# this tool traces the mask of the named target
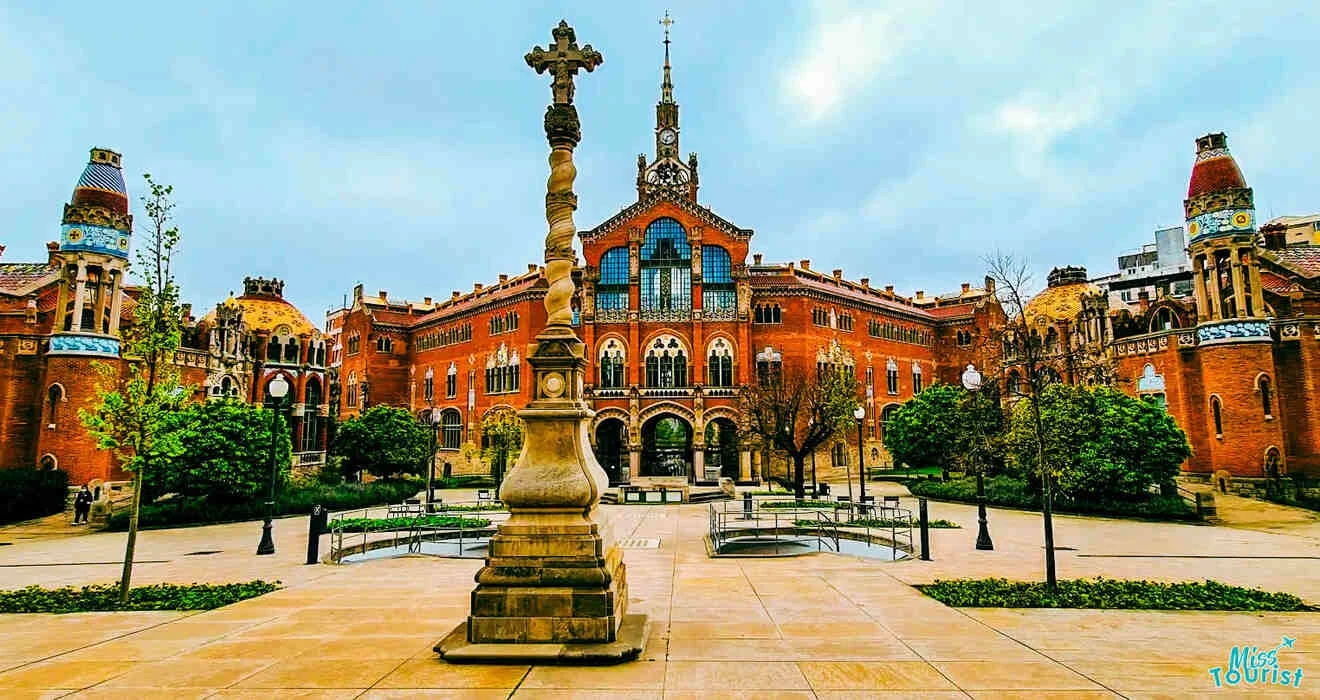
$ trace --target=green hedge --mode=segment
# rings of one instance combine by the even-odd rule
[[[1213,581],[1183,583],[1164,583],[1141,580],[1119,580],[1100,578],[1059,581],[1054,592],[1049,591],[1043,582],[1019,582],[998,578],[985,579],[936,580],[933,584],[916,586],[926,595],[954,607],[1135,609],[1143,610],[1313,611],[1297,596],[1227,585]]]
[[[161,584],[130,588],[127,604],[120,604],[119,584],[92,585],[80,588],[66,587],[51,589],[35,586],[0,592],[0,613],[64,613],[108,611],[175,610],[210,610],[269,593],[279,588],[279,581],[271,582],[256,580],[245,583],[225,584]]]
[[[1142,498],[1130,500],[1094,499],[1071,501],[1064,496],[1056,494],[1053,511],[1064,513],[1133,517],[1166,520],[1198,520],[1195,509],[1179,496],[1165,496],[1146,494]],[[1036,510],[1041,510],[1041,496],[1024,480],[1002,475],[984,479],[987,505]],[[933,479],[920,479],[907,482],[906,486],[913,495],[942,500],[976,504],[976,482],[972,477],[944,481]]]
[[[40,470],[33,468],[21,467],[10,469],[0,469],[0,523],[9,523],[47,516],[64,511],[68,490],[68,474],[60,470]]]
[[[882,528],[886,529],[895,528],[919,527],[919,522],[915,520],[910,523],[904,520],[890,519],[860,519],[849,521],[839,521],[838,525],[844,527],[861,527]],[[960,529],[960,525],[947,520],[940,519],[930,521],[928,526],[932,529]],[[801,527],[813,527],[828,521],[809,519],[800,519],[795,521],[795,525]]]
[[[319,504],[332,511],[397,503],[416,496],[425,484],[414,479],[377,480],[368,484],[315,485],[285,488],[277,493],[276,515],[302,515],[310,513],[313,506]],[[198,525],[260,519],[265,516],[266,507],[263,499],[239,503],[209,503],[206,498],[181,499],[163,501],[142,506],[139,525],[144,528]],[[113,515],[108,528],[113,531],[127,531],[129,515],[126,510]]]
[[[337,522],[337,526],[344,532],[372,532],[409,529],[414,527],[478,529],[488,527],[492,521],[480,518],[467,518],[452,516],[433,515],[424,517],[362,518],[346,518]]]
[[[840,502],[817,500],[804,500],[800,501],[792,500],[779,500],[775,501],[765,501],[758,503],[759,507],[766,509],[826,508],[845,507],[850,505],[846,502],[838,503]]]
[[[460,475],[447,478],[440,477],[433,479],[433,485],[435,489],[482,488],[491,488],[495,487],[495,483],[494,479],[486,475]]]

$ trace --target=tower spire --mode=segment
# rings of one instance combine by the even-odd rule
[[[673,104],[673,87],[671,77],[671,70],[669,50],[670,42],[670,26],[675,23],[666,9],[664,16],[659,22],[664,28],[664,54],[662,96],[661,102],[665,104]]]

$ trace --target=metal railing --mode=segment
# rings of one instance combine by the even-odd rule
[[[415,507],[394,505],[380,506],[330,513],[327,530],[330,534],[330,551],[327,558],[341,564],[345,557],[387,547],[393,549],[405,548],[403,553],[424,554],[423,542],[453,541],[457,544],[457,556],[462,558],[465,544],[487,539],[510,514],[501,504],[486,500],[476,501],[432,504],[433,512],[428,514]],[[388,519],[398,521],[396,526],[380,529],[345,529],[344,522],[357,519]],[[437,526],[429,524],[429,518],[446,516],[456,518],[454,525]],[[466,522],[472,519],[488,520],[489,524],[477,525]],[[407,511],[408,515],[396,515],[401,508]]]
[[[749,497],[745,495],[740,499],[709,504],[709,535],[713,550],[718,553],[722,547],[735,537],[766,536],[776,542],[789,536],[799,542],[803,533],[816,535],[818,552],[827,549],[838,552],[840,539],[858,540],[870,546],[880,540],[887,541],[892,552],[891,559],[897,560],[900,552],[915,553],[913,510],[889,503],[854,503],[842,498],[834,502],[816,501],[797,501],[791,496],[763,495]]]

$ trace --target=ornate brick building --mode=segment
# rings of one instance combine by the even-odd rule
[[[96,406],[99,377],[92,362],[121,363],[120,330],[131,326],[137,290],[127,283],[132,222],[119,153],[95,147],[62,216],[60,242],[48,244],[46,262],[0,262],[0,468],[27,466],[65,469],[73,484],[112,482],[126,478],[110,451],[99,450],[79,420],[79,411]],[[197,388],[198,398],[236,397],[251,401],[262,400],[266,383],[278,372],[288,376],[294,389],[293,418],[295,458],[307,467],[325,462],[326,346],[318,331],[297,309],[282,299],[282,281],[247,279],[243,296],[226,300],[197,324],[185,317],[184,346],[176,356],[184,382]]]
[[[637,156],[637,201],[593,228],[579,232],[583,261],[577,273],[576,323],[590,354],[587,394],[595,411],[590,436],[599,461],[614,483],[659,478],[711,483],[723,476],[746,482],[761,477],[772,465],[737,437],[739,391],[772,366],[807,368],[836,356],[853,367],[865,393],[864,453],[870,465],[889,463],[880,441],[887,412],[934,381],[955,382],[968,363],[982,364],[978,353],[1003,315],[991,291],[966,285],[951,295],[903,297],[889,288],[812,269],[809,260],[774,265],[749,252],[754,232],[729,222],[698,202],[698,161],[696,153],[680,158],[680,125],[666,43],[661,96],[656,109],[654,157]],[[356,288],[347,307],[329,313],[326,330],[332,339],[331,362],[340,380],[343,416],[378,403],[441,411],[440,461],[462,471],[489,469],[474,458],[481,444],[483,419],[493,412],[521,409],[531,397],[524,357],[535,333],[545,325],[543,270],[530,264],[525,272],[439,301],[405,302]],[[823,448],[816,461],[822,478],[856,468],[856,438]]]
[[[1272,224],[1256,228],[1254,197],[1221,132],[1199,138],[1187,196],[1184,202],[1193,282],[1193,298],[1143,298],[1134,312],[1125,308],[1108,313],[1098,339],[1106,344],[1121,388],[1165,405],[1188,435],[1194,453],[1183,469],[1194,474],[1258,478],[1290,472],[1320,473],[1320,281],[1320,247],[1305,239],[1290,243],[1286,225]],[[1080,283],[1067,291],[1052,286],[1040,298],[1058,300],[1061,318],[1074,329],[1094,327],[1096,309],[1103,305],[1094,286],[1086,284],[1083,270]],[[1085,338],[1064,336],[1067,342],[1086,342]]]

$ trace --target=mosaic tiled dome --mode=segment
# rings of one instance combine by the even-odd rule
[[[1206,193],[1222,191],[1232,188],[1246,188],[1245,180],[1235,160],[1228,149],[1226,135],[1222,133],[1212,133],[1197,139],[1197,156],[1190,178],[1188,194],[1189,199]]]
[[[285,328],[295,336],[316,334],[319,330],[299,309],[282,297],[283,282],[276,279],[246,278],[244,294],[238,297],[231,296],[220,305],[231,307],[237,306],[243,309],[243,321],[249,330],[254,332],[265,331],[273,333]],[[199,323],[208,326],[215,326],[216,313],[213,309]]]
[[[1024,312],[1030,322],[1042,316],[1050,321],[1075,320],[1083,309],[1083,298],[1104,294],[1099,287],[1087,281],[1086,269],[1081,267],[1067,267],[1053,269],[1049,276],[1048,287],[1030,300],[1025,306]]]
[[[106,208],[117,214],[127,214],[129,210],[127,192],[121,171],[121,154],[106,149],[92,148],[90,159],[76,185],[70,203],[76,206],[97,206]]]

